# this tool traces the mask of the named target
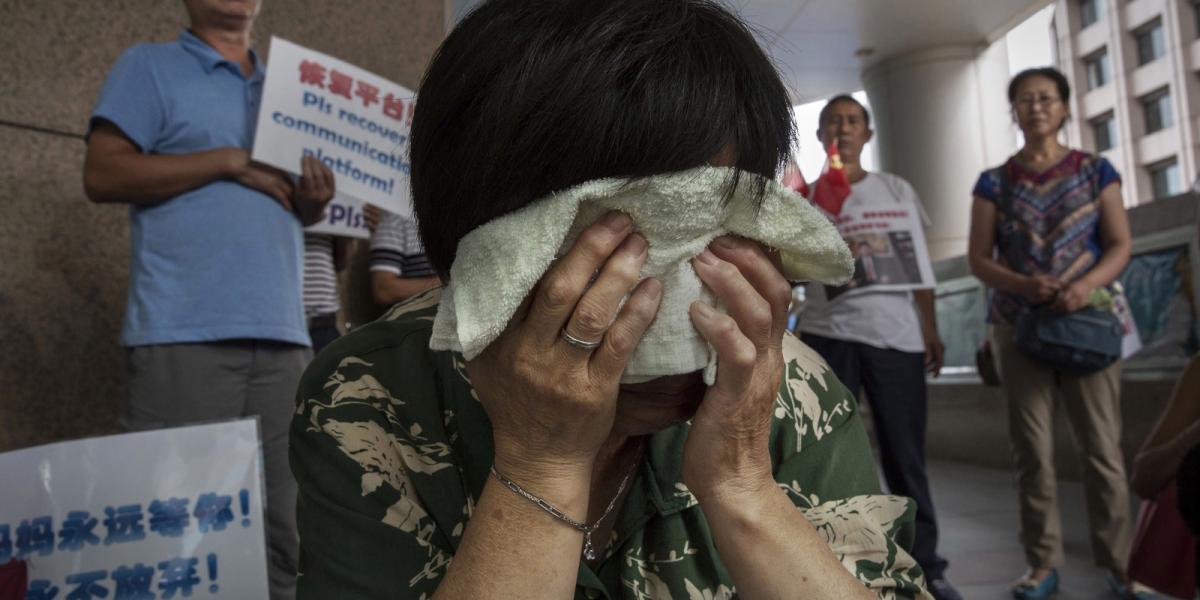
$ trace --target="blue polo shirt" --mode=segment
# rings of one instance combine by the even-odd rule
[[[131,262],[127,307],[121,338],[123,346],[212,341],[245,338],[310,345],[302,304],[303,235],[299,219],[267,195],[229,180],[218,180],[186,192],[157,205],[131,206]],[[244,77],[238,64],[227,60],[187,30],[173,43],[136,45],[124,52],[108,76],[91,117],[91,127],[101,118],[115,125],[145,153],[165,155],[185,154],[226,147],[251,149],[265,74],[255,54],[253,75]]]

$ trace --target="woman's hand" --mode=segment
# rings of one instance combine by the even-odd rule
[[[684,448],[683,480],[700,501],[730,499],[775,487],[768,445],[774,404],[783,375],[782,340],[792,288],[781,274],[774,260],[756,243],[734,237],[722,237],[714,240],[709,249],[694,259],[694,266],[700,278],[728,308],[728,316],[701,302],[692,303],[691,312],[693,324],[717,351],[718,369],[715,384],[709,388],[696,414]]]
[[[556,261],[511,320],[505,332],[466,366],[471,382],[493,425],[496,469],[532,491],[553,490],[563,481],[587,481],[596,453],[612,429],[620,378],[631,354],[657,312],[661,296],[661,284],[652,278],[637,282],[648,252],[645,239],[632,231],[632,221],[626,214],[613,212],[583,231],[571,250]],[[564,331],[579,340],[600,342],[595,349],[580,348],[564,340]],[[622,308],[621,301],[634,290]]]
[[[1062,289],[1052,305],[1051,309],[1057,312],[1070,313],[1077,311],[1088,305],[1092,289],[1081,281],[1077,281]]]
[[[1063,288],[1063,283],[1056,277],[1049,275],[1036,275],[1026,277],[1024,284],[1021,290],[1021,295],[1032,304],[1037,305],[1044,304],[1053,301],[1059,294]]]

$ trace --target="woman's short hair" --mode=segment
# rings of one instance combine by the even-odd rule
[[[724,151],[731,152],[736,168],[772,178],[787,158],[795,135],[789,96],[775,68],[743,21],[713,0],[488,0],[463,19],[442,44],[423,78],[412,126],[410,152],[414,212],[428,259],[442,278],[447,278],[458,243],[471,230],[547,194],[596,178],[645,176],[699,167]]]
[[[1057,89],[1061,101],[1066,105],[1070,95],[1070,85],[1066,77],[1058,69],[1051,67],[1026,68],[1011,79],[1007,92],[1009,103],[1015,103],[1017,92],[1021,84],[1028,79],[1037,76],[1045,77],[1053,81]]]

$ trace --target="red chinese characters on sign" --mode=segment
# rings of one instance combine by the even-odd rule
[[[329,91],[334,94],[342,96],[347,99],[353,99],[352,94],[354,81],[352,77],[335,69],[330,72],[330,80]]]
[[[355,95],[362,99],[364,107],[368,107],[372,104],[379,104],[379,88],[366,82],[359,80],[355,91]]]
[[[381,109],[384,115],[410,126],[415,107],[415,100],[398,97],[389,92],[381,100],[380,95],[381,91],[380,87],[362,80],[356,80],[350,75],[334,69],[330,69],[315,60],[302,60],[299,65],[300,84],[320,88],[349,100],[359,99],[366,108],[382,103]]]
[[[313,61],[305,60],[299,64],[300,79],[300,83],[314,86],[323,89],[325,88],[324,82],[326,73],[326,68],[320,64]]]
[[[382,110],[385,115],[399,121],[404,119],[405,111],[405,103],[403,99],[397,98],[389,92],[385,97],[383,103]]]

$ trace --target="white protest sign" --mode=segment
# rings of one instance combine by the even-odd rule
[[[1113,311],[1121,321],[1123,327],[1122,348],[1121,359],[1126,359],[1140,351],[1143,346],[1128,300],[1124,293],[1113,293]]]
[[[348,63],[273,36],[271,41],[268,66],[252,155],[253,159],[298,174],[303,155],[314,155],[333,171],[338,192],[402,215],[410,216],[408,145],[415,95],[411,90]]]
[[[834,222],[855,259],[855,272],[850,282],[840,287],[826,287],[827,298],[831,299],[837,296],[862,290],[906,290],[935,288],[936,281],[929,258],[919,213],[912,205],[898,204],[894,207],[844,208]]]
[[[364,239],[369,239],[370,235],[363,212],[363,203],[355,198],[338,193],[327,206],[324,219],[320,222],[305,228],[306,232]]]
[[[268,598],[262,493],[262,470],[257,420],[248,419],[234,422],[125,434],[52,444],[0,454],[0,563],[8,573],[23,566],[29,583],[25,598],[135,598],[147,600],[179,598],[246,599]]]

